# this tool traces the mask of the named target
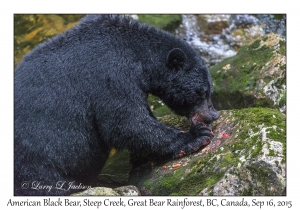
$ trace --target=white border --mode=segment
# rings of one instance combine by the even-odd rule
[[[0,113],[1,119],[0,130],[1,132],[0,137],[0,165],[1,169],[0,190],[0,203],[1,209],[6,208],[7,203],[10,198],[17,200],[13,195],[13,55],[13,14],[18,13],[79,13],[83,14],[88,13],[130,13],[134,14],[139,13],[177,13],[181,14],[190,13],[225,13],[229,14],[233,13],[237,14],[244,13],[287,13],[287,122],[287,193],[287,197],[276,197],[273,199],[286,200],[292,200],[293,204],[292,209],[300,209],[299,200],[299,183],[296,176],[300,173],[298,158],[300,159],[298,134],[299,126],[297,125],[299,114],[296,110],[300,108],[299,100],[300,81],[299,72],[299,34],[299,14],[297,1],[287,1],[271,0],[273,1],[260,0],[242,1],[234,0],[190,1],[192,0],[176,1],[161,1],[163,0],[141,1],[118,0],[110,1],[93,1],[89,0],[81,1],[62,1],[54,0],[50,1],[16,0],[0,2],[0,24],[1,28],[0,43],[1,51],[0,62],[0,80],[1,106]],[[258,199],[264,199],[269,200],[270,197],[258,197]],[[226,207],[221,209],[230,209],[233,207]],[[129,209],[136,209],[140,207],[132,207]],[[37,200],[43,200],[40,196]],[[157,199],[164,198],[159,196]],[[28,197],[21,200],[26,200]]]

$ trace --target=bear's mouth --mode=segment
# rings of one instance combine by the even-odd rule
[[[203,114],[201,113],[193,113],[191,117],[190,118],[190,122],[195,125],[199,123],[202,123],[204,127],[205,126],[208,126],[206,125],[208,124],[204,123]]]
[[[200,116],[202,116],[201,113],[193,113],[189,118],[189,122],[190,120],[191,125],[196,126],[199,132],[200,134],[201,132],[201,136],[207,136],[211,138],[215,137],[214,136],[214,133],[212,131],[212,126],[209,122],[209,124],[205,123],[205,120]]]

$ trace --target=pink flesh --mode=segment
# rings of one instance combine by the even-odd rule
[[[191,122],[194,124],[196,124],[202,121],[202,120],[199,114],[195,113],[197,114],[193,114],[195,115],[191,118]]]
[[[191,123],[194,124],[202,123],[203,126],[208,126],[206,124],[202,122],[202,119],[200,115],[201,114],[195,113],[191,119]],[[210,128],[208,128],[211,132],[211,137],[214,137],[214,133],[212,132]]]

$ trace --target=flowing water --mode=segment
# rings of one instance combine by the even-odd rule
[[[239,48],[245,44],[250,42],[255,39],[262,36],[266,33],[274,32],[285,36],[286,32],[286,15],[261,14],[253,15],[244,14],[238,15],[223,14],[205,15],[198,15],[188,14],[182,15],[183,19],[182,23],[175,32],[178,36],[185,40],[194,48],[199,52],[207,66],[212,66],[226,58],[235,55]],[[31,50],[38,44],[47,40],[58,33],[60,33],[76,24],[83,15],[56,15],[52,14],[46,15],[39,14],[37,15],[14,15],[14,53],[15,65],[21,60],[24,55]]]
[[[247,14],[235,15],[222,14],[214,15],[182,15],[183,21],[179,28],[176,31],[176,35],[188,42],[191,46],[197,50],[207,65],[209,67],[221,61],[225,58],[232,56],[234,56],[240,47],[268,33],[274,32],[285,37],[286,31],[286,19],[285,15],[273,15],[269,14],[251,15]]]

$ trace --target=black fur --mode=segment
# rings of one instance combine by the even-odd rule
[[[182,133],[175,129],[170,129],[155,119],[150,110],[147,103],[147,94],[151,93],[158,96],[177,113],[191,117],[201,107],[201,112],[206,113],[206,123],[210,123],[218,117],[210,102],[210,96],[213,91],[209,73],[203,62],[196,52],[185,42],[166,32],[141,24],[136,21],[114,15],[88,15],[80,21],[80,24],[42,44],[26,55],[15,71],[14,80],[14,182],[14,195],[67,195],[77,191],[56,189],[56,185],[65,182],[88,185],[90,179],[96,176],[104,165],[107,159],[111,148],[121,149],[125,148],[138,155],[152,154],[165,158],[178,156],[183,150],[185,155],[202,145],[204,140],[209,140],[209,134],[200,132]],[[39,183],[40,187],[47,185],[53,186],[51,190],[39,189],[31,189]],[[193,124],[191,130],[198,130]]]

